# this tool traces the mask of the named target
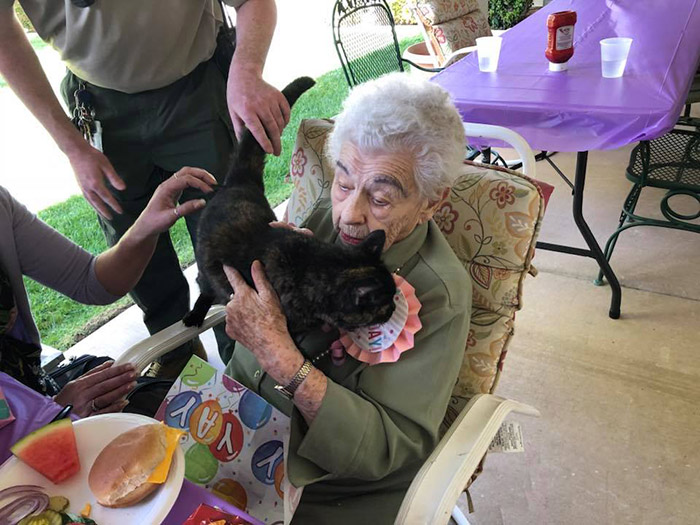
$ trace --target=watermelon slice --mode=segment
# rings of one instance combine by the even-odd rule
[[[71,419],[65,418],[49,424],[31,433],[20,440],[11,447],[11,452],[22,461],[43,475],[55,484],[62,482],[78,472],[81,468],[77,451],[75,436]]]

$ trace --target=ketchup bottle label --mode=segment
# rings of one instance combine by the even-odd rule
[[[573,45],[574,25],[568,25],[566,26],[562,26],[556,29],[555,51],[570,49]]]

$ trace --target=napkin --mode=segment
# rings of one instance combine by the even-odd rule
[[[0,429],[6,426],[11,423],[15,420],[9,405],[1,388],[0,389]]]

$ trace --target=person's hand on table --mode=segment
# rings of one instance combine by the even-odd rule
[[[191,167],[184,167],[158,186],[146,207],[132,226],[138,232],[145,236],[160,233],[166,231],[179,219],[204,207],[207,202],[203,199],[194,199],[178,205],[178,201],[183,191],[189,187],[198,189],[206,193],[213,192],[213,186],[217,184],[216,179],[204,169]]]
[[[251,350],[262,367],[278,384],[287,385],[301,367],[304,361],[302,354],[296,347],[287,329],[287,323],[278,296],[266,277],[262,263],[255,260],[250,268],[255,288],[250,287],[236,269],[224,265],[224,270],[234,292],[226,306],[226,334]]]
[[[281,135],[290,118],[290,108],[287,101],[280,91],[263,80],[261,76],[256,70],[240,67],[229,75],[227,90],[227,101],[232,122],[236,136],[240,140],[244,127],[247,127],[266,153],[271,153],[279,157],[281,151]]]
[[[128,403],[125,399],[126,395],[133,389],[136,384],[137,372],[131,363],[113,367],[113,361],[108,361],[65,385],[53,399],[58,403],[64,406],[69,404],[73,405],[73,412],[81,417],[121,411]]]

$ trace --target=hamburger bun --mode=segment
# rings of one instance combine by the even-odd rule
[[[167,440],[165,426],[161,424],[146,424],[120,434],[102,450],[92,465],[88,479],[89,487],[99,503],[107,507],[124,507],[132,505],[142,500],[157,488],[160,484],[148,482],[150,476],[166,457]]]

